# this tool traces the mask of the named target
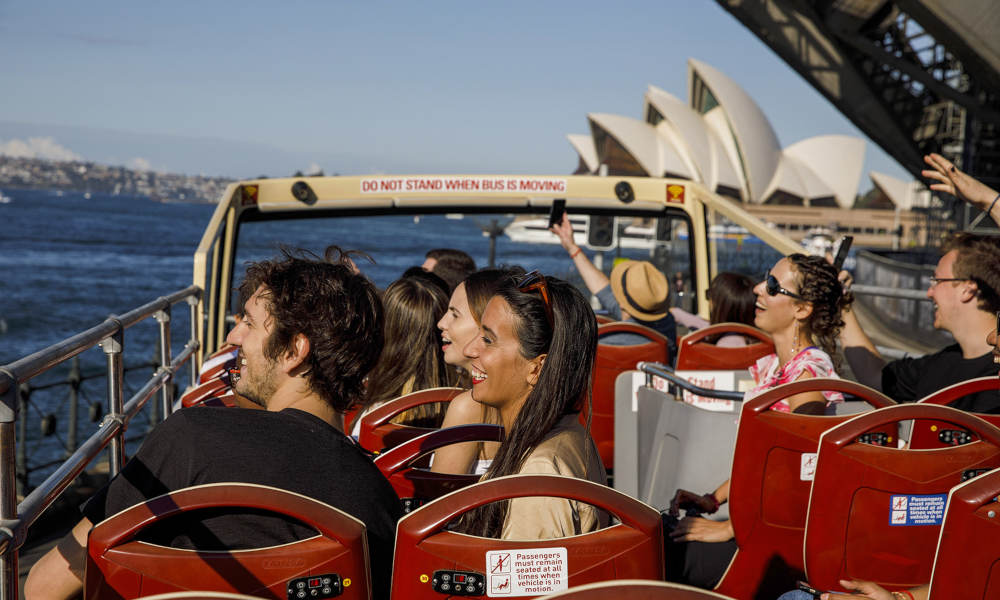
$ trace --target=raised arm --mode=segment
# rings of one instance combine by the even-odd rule
[[[930,185],[930,189],[951,194],[985,212],[998,224],[1000,224],[1000,205],[996,202],[1000,197],[998,192],[960,170],[951,162],[939,154],[932,153],[924,157],[924,162],[932,168],[920,172],[924,177],[938,181]]]
[[[585,284],[591,293],[596,293],[611,283],[606,275],[596,268],[584,252],[576,244],[573,237],[573,230],[568,215],[564,212],[562,222],[554,225],[549,229],[558,236],[561,245],[571,257]]]
[[[871,340],[862,329],[852,306],[849,306],[842,311],[842,317],[845,324],[839,335],[845,357],[857,381],[874,389],[881,391],[881,374],[885,361]],[[839,278],[844,286],[845,290],[849,290],[852,279],[848,271],[841,271]]]

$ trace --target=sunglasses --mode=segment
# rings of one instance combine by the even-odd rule
[[[778,294],[782,294],[803,301],[807,301],[805,298],[782,287],[776,278],[769,272],[767,272],[765,280],[765,290],[769,296],[775,296]]]
[[[545,276],[536,269],[520,278],[515,284],[518,290],[525,293],[534,291],[538,291],[541,295],[546,314],[550,327],[554,327],[554,319],[550,295]]]

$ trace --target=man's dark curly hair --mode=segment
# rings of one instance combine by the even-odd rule
[[[822,257],[793,254],[787,257],[794,267],[795,277],[800,295],[812,304],[813,310],[805,322],[808,334],[812,337],[822,350],[832,357],[836,356],[836,341],[840,331],[843,327],[842,310],[848,307],[853,301],[853,295],[849,292],[845,293],[836,269]]]
[[[310,350],[305,360],[306,375],[310,389],[326,401],[336,410],[342,412],[353,406],[361,399],[364,389],[363,380],[378,360],[383,346],[383,308],[375,286],[363,275],[355,271],[349,253],[332,246],[326,250],[324,260],[302,250],[282,249],[283,258],[249,264],[239,295],[249,298],[258,287],[263,288],[262,297],[265,301],[272,330],[264,349],[265,356],[273,361],[291,347],[295,336],[301,332],[310,342]],[[243,289],[252,286],[253,290]]]
[[[954,277],[970,279],[977,284],[979,301],[977,307],[981,310],[992,313],[1000,311],[1000,238],[973,234],[966,232],[957,232],[948,238],[942,246],[942,252],[947,253],[954,249],[958,253],[953,266]]]

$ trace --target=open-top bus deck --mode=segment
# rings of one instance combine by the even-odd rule
[[[614,488],[541,476],[505,478],[470,486],[474,479],[435,479],[413,465],[416,458],[442,444],[499,435],[491,428],[410,432],[409,440],[389,450],[378,437],[379,466],[415,509],[399,522],[392,588],[394,598],[531,597],[582,585],[579,597],[611,597],[632,589],[637,597],[766,597],[777,588],[768,575],[800,573],[827,590],[842,576],[878,579],[895,587],[962,580],[966,596],[932,587],[932,598],[1000,597],[996,546],[965,546],[965,559],[978,570],[963,576],[948,549],[968,543],[996,524],[997,473],[976,477],[1000,466],[1000,432],[993,423],[939,405],[968,390],[997,388],[996,381],[974,381],[926,404],[896,407],[880,393],[850,382],[823,380],[766,394],[742,407],[739,374],[769,341],[729,354],[706,350],[701,334],[682,341],[677,372],[670,368],[662,347],[652,343],[616,355],[599,353],[595,377],[594,435],[614,464]],[[18,596],[18,552],[31,525],[106,447],[112,476],[125,462],[124,430],[148,402],[159,402],[165,415],[175,409],[171,385],[210,391],[197,401],[224,396],[226,387],[197,374],[204,359],[220,349],[232,320],[234,293],[243,262],[274,250],[267,227],[285,227],[279,241],[296,247],[301,228],[328,233],[327,243],[370,249],[383,264],[408,266],[421,261],[417,255],[388,261],[383,254],[398,246],[379,222],[429,219],[445,214],[455,226],[481,226],[494,239],[513,218],[543,218],[555,198],[564,200],[578,227],[577,242],[589,249],[652,262],[675,282],[674,300],[707,317],[705,291],[711,278],[738,255],[761,273],[775,256],[798,251],[797,245],[738,206],[695,183],[667,179],[578,176],[384,175],[251,180],[228,186],[195,252],[192,285],[108,320],[62,342],[0,368],[0,551],[0,599]],[[342,513],[332,517],[306,499],[290,499],[280,490],[202,486],[172,497],[170,511],[149,503],[107,521],[91,533],[91,557],[87,575],[88,597],[135,597],[173,590],[239,591],[266,598],[303,597],[367,597],[369,586],[362,527]],[[53,474],[18,503],[15,460],[18,386],[97,344],[108,357],[107,415],[94,434]],[[663,578],[663,508],[676,487],[707,489],[731,474],[740,499],[729,508],[740,551],[716,593],[645,583],[627,589],[625,579],[657,580]],[[277,548],[261,554],[171,552],[132,542],[143,525],[186,503],[203,507],[226,503],[284,511],[312,525],[321,533],[314,548]],[[448,532],[446,523],[475,505],[520,495],[549,494],[586,501],[615,515],[614,526],[582,536],[530,543],[480,539]],[[161,368],[132,398],[123,397],[124,330],[149,317],[159,321]],[[805,388],[842,390],[876,409],[856,416],[809,417],[768,412],[770,404]],[[527,247],[491,245],[491,262],[553,265],[560,258],[554,235],[550,243]],[[428,399],[404,399],[362,421],[362,446],[398,413]],[[730,245],[712,238],[711,232],[732,223],[754,236]],[[922,448],[899,448],[901,422],[926,441]],[[171,348],[171,328],[190,331],[183,348]],[[427,247],[451,245],[438,234]],[[448,495],[428,503],[427,489]],[[618,239],[631,226],[628,249]],[[903,499],[921,510],[898,508]],[[239,574],[221,566],[240,564]]]

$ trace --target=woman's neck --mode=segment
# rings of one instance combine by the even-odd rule
[[[499,408],[501,422],[507,435],[512,431],[515,423],[528,396],[525,397],[508,403]]]
[[[794,326],[787,330],[776,334],[772,338],[775,345],[775,351],[778,357],[779,362],[779,366],[783,367],[804,349],[811,345],[810,337],[803,331],[802,327],[795,328]]]

